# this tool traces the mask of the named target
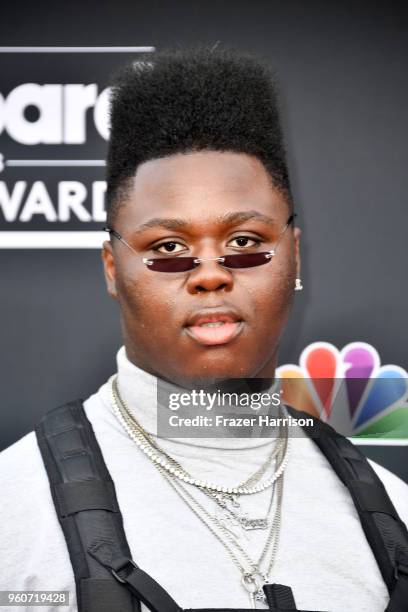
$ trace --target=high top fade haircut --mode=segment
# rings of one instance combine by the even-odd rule
[[[265,61],[247,54],[212,46],[163,51],[145,56],[142,60],[136,61],[121,71],[113,82],[110,109],[111,128],[107,159],[107,222],[112,227],[119,207],[126,202],[137,167],[143,162],[176,154],[208,150],[244,153],[257,157],[270,175],[272,185],[284,195],[291,210],[293,206],[280,121],[274,75]]]

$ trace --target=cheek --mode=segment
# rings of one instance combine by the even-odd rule
[[[128,330],[132,330],[132,336],[141,338],[144,334],[148,334],[150,343],[154,342],[154,338],[160,338],[168,332],[168,326],[159,324],[170,319],[174,314],[175,300],[171,292],[164,290],[162,283],[158,283],[157,279],[144,275],[137,279],[124,275],[120,278],[118,285],[119,293],[119,300],[122,316]]]
[[[294,294],[294,290],[296,270],[294,262],[280,262],[276,260],[267,265],[274,265],[273,269],[266,270],[251,282],[251,277],[245,284],[245,289],[248,295],[249,303],[253,303],[254,317],[258,326],[263,329],[265,328],[270,331],[275,330],[285,321],[290,311]]]

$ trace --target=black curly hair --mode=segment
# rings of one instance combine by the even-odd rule
[[[264,165],[270,176],[273,186],[283,193],[292,209],[292,200],[278,107],[274,75],[264,60],[230,49],[202,47],[161,51],[134,62],[119,73],[112,85],[110,114],[111,128],[107,159],[107,207],[108,223],[112,224],[118,208],[126,199],[131,180],[139,164],[151,159],[164,157],[172,154],[208,150],[241,152],[256,156]]]

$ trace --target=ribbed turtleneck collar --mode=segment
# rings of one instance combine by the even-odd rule
[[[164,386],[168,383],[145,371],[135,365],[128,359],[125,347],[121,346],[117,354],[118,387],[120,394],[128,409],[143,428],[152,435],[157,436],[157,391],[158,383]],[[271,438],[258,437],[244,438],[227,437],[207,438],[195,437],[193,438],[182,438],[172,439],[174,442],[201,447],[227,449],[240,449],[251,448],[271,444]],[[267,392],[272,393],[278,389],[276,382]],[[180,392],[186,390],[180,388]]]

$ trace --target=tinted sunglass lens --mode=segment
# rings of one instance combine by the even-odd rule
[[[195,258],[191,257],[173,257],[175,258],[152,259],[150,264],[148,266],[151,270],[161,272],[168,272],[172,273],[188,271],[199,265],[194,262]]]
[[[148,266],[152,271],[171,273],[183,272],[191,270],[199,265],[194,257],[168,257],[170,258],[156,259],[149,260]],[[243,268],[248,268],[266,264],[270,259],[269,253],[252,253],[250,254],[236,254],[223,256],[224,262],[223,260],[222,265],[228,268],[236,269]]]
[[[224,260],[223,265],[229,268],[246,268],[253,267],[265,264],[270,261],[270,257],[266,257],[267,253],[254,253],[250,254],[242,254],[230,255],[224,256]]]

